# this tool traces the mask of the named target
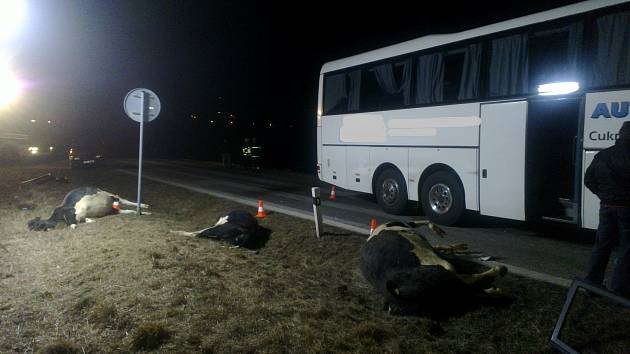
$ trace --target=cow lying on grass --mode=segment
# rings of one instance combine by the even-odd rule
[[[236,247],[255,248],[261,247],[261,243],[265,243],[270,231],[260,226],[257,221],[249,212],[237,210],[231,212],[226,216],[221,217],[214,226],[197,231],[190,232],[184,231],[178,231],[170,230],[170,232],[180,235],[192,237],[207,238],[224,241],[229,243]]]
[[[501,290],[491,286],[496,277],[505,275],[508,270],[504,267],[495,267],[485,272],[476,274],[464,274],[457,271],[453,264],[456,259],[447,260],[447,255],[433,248],[425,238],[415,230],[419,225],[424,224],[441,236],[443,231],[429,222],[404,224],[399,222],[391,222],[378,226],[361,250],[361,270],[368,282],[381,294],[385,297],[388,308],[391,313],[440,316],[447,316],[459,313],[479,301],[498,297]]]
[[[46,221],[38,217],[28,222],[28,226],[29,230],[38,231],[45,231],[54,227],[60,222],[64,222],[74,229],[78,223],[85,222],[94,222],[93,218],[97,218],[113,214],[126,214],[135,213],[135,210],[124,210],[120,209],[120,204],[124,205],[137,207],[137,203],[132,202],[114,194],[92,187],[79,187],[66,194],[61,205],[54,209],[53,213]],[[141,204],[141,208],[148,208],[147,204]],[[145,214],[150,214],[146,211]]]

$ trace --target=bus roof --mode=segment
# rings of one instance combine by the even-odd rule
[[[348,57],[325,63],[322,67],[320,74],[380,60],[446,44],[525,26],[585,12],[627,2],[629,0],[590,0],[553,9],[517,18],[456,33],[428,35],[415,39]]]

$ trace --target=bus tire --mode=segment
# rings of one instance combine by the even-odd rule
[[[400,172],[392,168],[388,168],[379,174],[375,187],[375,191],[377,202],[385,212],[396,215],[402,214],[405,210],[407,205],[408,197],[405,181]]]
[[[420,197],[422,208],[426,216],[432,221],[438,224],[447,226],[455,224],[460,218],[463,212],[465,206],[463,186],[457,176],[447,171],[437,171],[428,176],[421,186],[421,192]]]

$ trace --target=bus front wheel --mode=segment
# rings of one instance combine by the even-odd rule
[[[382,172],[379,176],[375,188],[377,202],[385,212],[396,215],[402,214],[406,208],[408,199],[406,185],[402,175],[396,170],[389,168]]]
[[[435,223],[448,226],[456,223],[462,215],[465,206],[464,199],[464,191],[458,177],[447,171],[437,171],[427,177],[422,185],[420,197],[423,210],[426,216]]]

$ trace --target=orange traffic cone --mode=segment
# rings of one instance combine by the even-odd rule
[[[332,186],[329,198],[327,199],[331,200],[335,200],[337,199],[336,196],[336,189],[335,185],[332,185]]]
[[[263,207],[263,203],[262,199],[259,199],[258,204],[258,210],[256,215],[254,215],[258,218],[264,218],[267,216],[266,212],[265,212]]]
[[[377,222],[375,218],[373,218],[371,219],[370,228],[370,236],[372,235],[374,231],[377,227]]]

